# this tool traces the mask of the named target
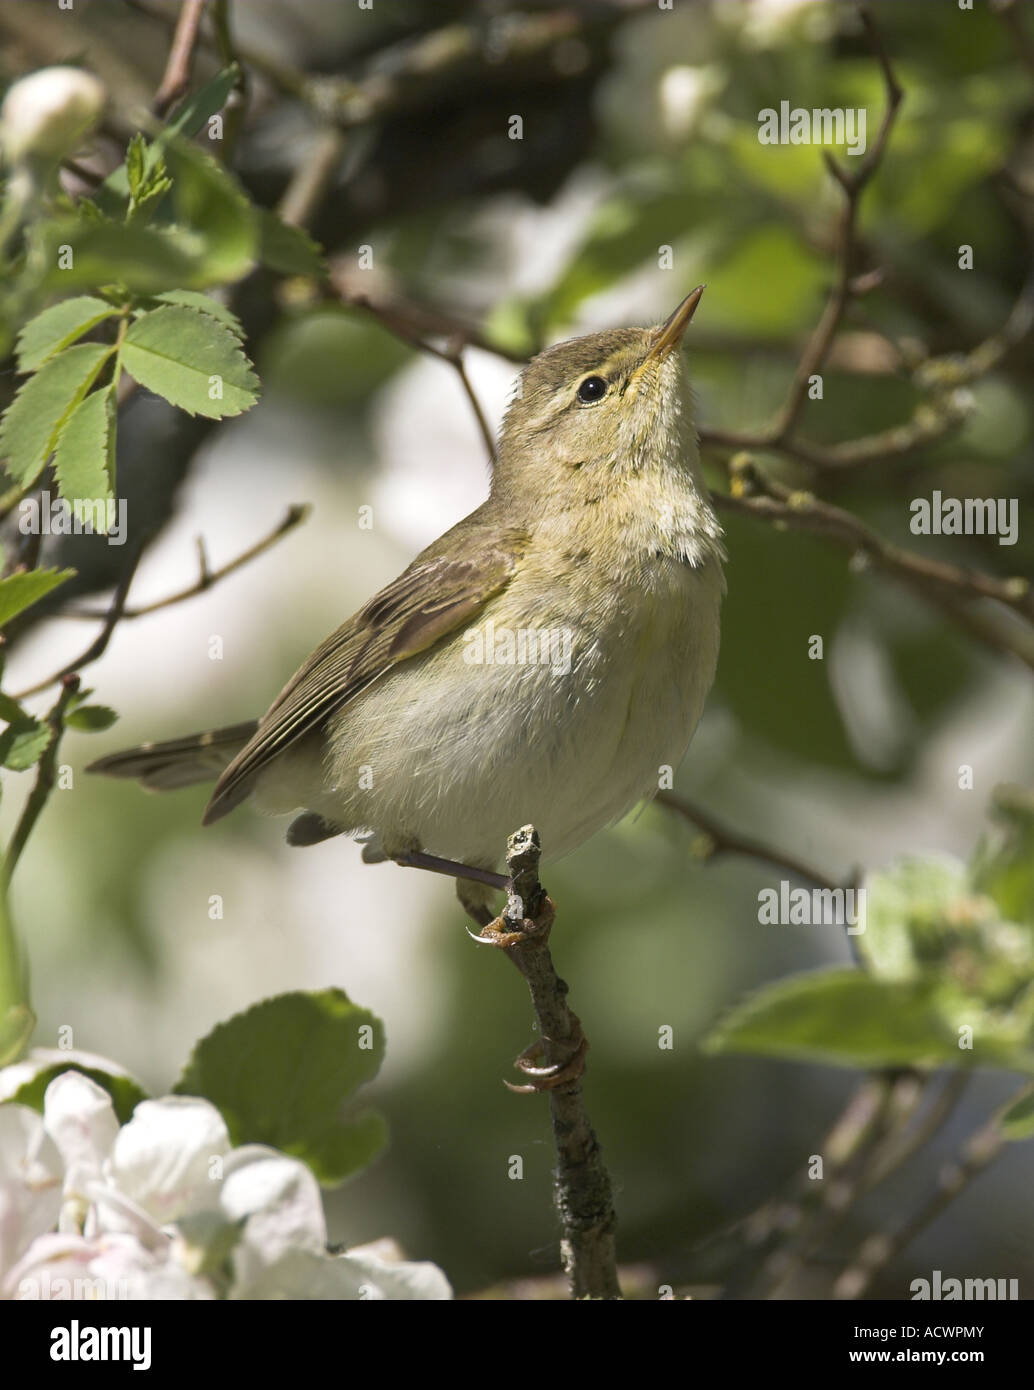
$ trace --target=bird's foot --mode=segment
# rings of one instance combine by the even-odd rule
[[[476,943],[493,945],[505,950],[517,946],[547,939],[555,919],[556,909],[552,900],[544,893],[534,918],[511,915],[510,908],[516,905],[518,912],[523,911],[523,903],[511,901],[504,913],[484,923],[479,933],[468,933]]]
[[[503,1082],[515,1094],[533,1094],[545,1092],[580,1079],[586,1069],[586,1055],[588,1044],[577,1015],[569,1013],[573,1029],[571,1036],[562,1040],[550,1039],[537,1039],[518,1056],[513,1066],[530,1080],[524,1085],[516,1085],[508,1081]],[[547,1066],[535,1065],[537,1059],[543,1057],[545,1042],[550,1042],[552,1052],[562,1054],[557,1061]]]

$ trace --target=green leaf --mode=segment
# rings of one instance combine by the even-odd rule
[[[79,220],[47,224],[41,240],[40,258],[51,268],[45,279],[43,287],[60,291],[117,284],[131,291],[154,294],[181,285],[196,287],[208,282],[197,239],[182,232],[157,230],[148,226]]]
[[[112,726],[118,719],[117,713],[109,707],[101,705],[84,705],[66,714],[64,721],[67,727],[89,732],[102,731]]]
[[[73,576],[77,572],[71,569],[39,569],[11,575],[0,581],[0,628],[4,627],[11,619]]]
[[[24,721],[16,721],[0,734],[0,762],[12,771],[25,771],[35,765],[46,750],[54,734],[48,723],[31,718]]]
[[[105,533],[107,528],[106,508],[90,508],[90,501],[101,501],[113,497],[114,442],[116,427],[116,392],[114,384],[87,396],[75,409],[62,432],[55,455],[54,468],[61,496],[71,503],[80,502],[72,508],[77,517],[89,516],[98,532]]]
[[[168,134],[189,138],[197,134],[213,115],[221,111],[234,87],[240,79],[240,68],[235,64],[231,64],[213,77],[171,114],[166,130]]]
[[[168,145],[166,155],[173,180],[172,199],[176,224],[193,235],[197,246],[198,268],[190,287],[198,287],[200,276],[204,284],[225,284],[238,280],[253,267],[259,253],[259,234],[255,208],[232,175],[209,154],[187,141],[177,140]]]
[[[117,1118],[122,1125],[128,1123],[137,1104],[148,1098],[148,1094],[131,1074],[117,1069],[106,1059],[78,1050],[61,1051],[57,1049],[33,1049],[19,1067],[31,1067],[35,1072],[23,1082],[14,1093],[3,1099],[29,1106],[42,1114],[46,1089],[57,1076],[69,1071],[75,1071],[87,1076],[110,1095]]]
[[[198,1043],[174,1091],[207,1098],[221,1110],[234,1144],[263,1143],[303,1159],[325,1186],[334,1185],[370,1162],[386,1143],[386,1126],[382,1116],[368,1110],[349,1120],[341,1114],[345,1101],[378,1071],[384,1052],[383,1024],[369,1011],[353,1004],[342,990],[285,994],[261,1003],[221,1025]],[[372,1045],[367,1049],[360,1044],[368,1038]]]
[[[142,133],[136,132],[131,138],[127,147],[126,164],[126,174],[129,193],[135,201],[144,188],[145,172],[145,161],[147,150],[147,143]]]
[[[704,1041],[708,1052],[741,1052],[854,1067],[964,1065],[998,1065],[1029,1071],[1033,1059],[1011,1042],[976,1032],[972,1049],[960,1048],[955,1014],[967,1011],[949,1007],[934,981],[896,981],[877,979],[856,969],[834,968],[796,975],[760,989],[728,1014]],[[982,1016],[978,1002],[968,1011],[975,1018]]]
[[[50,307],[29,321],[20,332],[16,349],[18,372],[24,373],[36,370],[43,362],[72,343],[103,320],[116,315],[119,310],[102,300],[92,296],[74,296]]]
[[[180,305],[168,305],[141,316],[131,326],[123,342],[122,359],[125,368],[143,386],[190,413],[213,418],[236,415],[251,407],[258,398],[259,383],[233,334],[211,316]]]
[[[0,453],[7,456],[6,468],[11,477],[24,486],[36,478],[54,449],[61,431],[72,413],[90,388],[104,364],[114,351],[113,347],[96,344],[80,344],[66,349],[48,361],[21,388],[0,423]]]
[[[319,278],[326,277],[326,267],[321,246],[302,229],[286,223],[268,209],[258,208],[259,246],[259,260],[267,267],[282,274]]]
[[[10,723],[31,718],[15,699],[0,692],[0,720]]]
[[[197,291],[183,289],[170,291],[154,297],[162,303],[183,305],[214,317],[243,341],[244,329],[240,319],[223,303],[211,296]]]
[[[999,1117],[999,1127],[1005,1138],[1011,1141],[1018,1141],[1034,1137],[1034,1089],[1031,1089],[1007,1106]]]
[[[237,65],[229,65],[201,88],[174,112],[169,122],[152,142],[144,148],[140,171],[141,181],[156,170],[163,157],[166,143],[176,136],[186,140],[196,135],[213,114],[222,109],[240,74]],[[130,182],[129,159],[133,152],[131,140],[125,161],[112,171],[94,193],[99,208],[110,217],[121,217],[132,191]]]

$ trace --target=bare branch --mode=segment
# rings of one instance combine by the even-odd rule
[[[294,503],[272,531],[230,561],[214,570],[208,567],[207,555],[203,538],[198,536],[199,576],[193,584],[161,599],[137,608],[123,608],[120,619],[135,619],[178,604],[206,591],[232,573],[246,565],[272,547],[311,514],[311,506]],[[96,610],[66,610],[56,616],[90,620],[106,617],[104,613]]]
[[[834,1285],[834,1297],[841,1299],[856,1299],[864,1296],[876,1274],[941,1215],[944,1210],[1001,1154],[1008,1142],[1000,1124],[1000,1117],[1006,1108],[1032,1093],[1028,1083],[1007,1102],[1005,1106],[965,1142],[958,1159],[941,1170],[935,1189],[924,1204],[893,1234],[872,1236],[863,1242]]]
[[[172,41],[163,77],[152,103],[152,108],[156,115],[163,116],[189,90],[195,50],[197,46],[201,21],[207,0],[183,0]]]
[[[836,278],[823,314],[800,359],[786,401],[769,430],[773,438],[782,441],[790,436],[805,401],[810,378],[819,371],[826,358],[850,300],[859,287],[853,283],[858,209],[861,196],[882,160],[903,93],[896,79],[875,22],[866,8],[859,11],[869,40],[875,52],[883,75],[885,91],[885,109],[877,136],[856,169],[849,171],[827,156],[827,165],[844,192],[844,203],[839,224]]]
[[[886,540],[852,514],[823,501],[810,492],[791,489],[769,477],[749,455],[741,454],[730,461],[731,492],[711,494],[718,507],[762,518],[780,529],[804,530],[828,538],[898,578],[942,608],[972,634],[1034,667],[1034,643],[1026,625],[1034,619],[1034,600],[1029,579],[1018,576],[1002,579],[914,553]],[[1013,629],[983,619],[977,611],[960,609],[960,601],[993,600],[1024,618],[1025,624]]]
[[[548,1085],[552,1131],[558,1160],[554,1178],[555,1198],[563,1229],[562,1251],[573,1299],[620,1299],[614,1236],[615,1216],[609,1176],[602,1160],[601,1149],[586,1112],[578,1062],[587,1047],[580,1023],[567,1004],[567,985],[557,977],[547,942],[555,911],[537,876],[541,848],[535,829],[528,825],[509,838],[507,860],[512,889],[505,914],[481,934],[502,948],[527,981],[538,1025],[539,1042],[518,1059],[518,1067],[530,1078],[555,1073]],[[530,1060],[536,1050],[541,1052],[547,1067],[535,1068]],[[534,1084],[519,1090],[541,1090]]]
[[[712,857],[725,854],[734,854],[756,859],[786,871],[794,876],[827,888],[834,888],[838,886],[832,879],[799,860],[731,830],[718,821],[713,816],[685,798],[671,791],[660,791],[656,798],[657,803],[670,809],[701,830],[706,838],[703,857]]]
[[[346,273],[331,271],[329,290],[334,300],[365,312],[407,345],[447,363],[455,370],[473,411],[491,464],[495,462],[495,441],[482,408],[469,380],[463,354],[467,345],[485,346],[474,331],[454,320],[444,319],[435,312],[398,301],[376,300],[352,288]],[[441,335],[445,331],[446,344],[441,348],[428,340],[427,334]]]
[[[137,547],[123,571],[108,610],[99,616],[103,618],[103,625],[98,635],[81,655],[52,675],[17,694],[14,698],[20,701],[44,690],[74,673],[102,656],[108,645],[118,623],[123,615],[126,599],[146,544],[146,537]]]

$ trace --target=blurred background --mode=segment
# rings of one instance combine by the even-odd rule
[[[289,850],[282,825],[244,810],[202,834],[203,788],[160,798],[80,773],[101,752],[257,715],[315,644],[487,493],[486,445],[455,370],[402,342],[375,317],[258,274],[234,291],[265,394],[252,412],[211,429],[138,392],[126,407],[118,462],[133,534],[159,526],[131,593],[140,605],[192,582],[199,534],[215,567],[268,532],[292,502],[313,503],[310,521],[250,565],[191,601],[122,625],[88,682],[122,717],[103,737],[67,736],[75,786],[54,796],[23,863],[13,905],[30,953],[40,1046],[70,1024],[76,1046],[118,1059],[159,1095],[173,1083],[195,1039],[227,1016],[276,991],[337,985],[385,1020],[388,1059],[370,1094],[392,1128],[389,1152],[327,1200],[332,1240],[353,1244],[391,1234],[413,1258],[434,1258],[463,1294],[556,1269],[558,1238],[547,1195],[552,1153],[543,1101],[511,1096],[501,1084],[532,1028],[525,988],[503,958],[470,945],[450,882],[387,865],[365,867],[349,841]],[[421,308],[420,337],[468,337],[468,378],[494,430],[524,357],[551,341],[606,326],[657,322],[698,282],[709,285],[687,347],[704,427],[755,431],[778,409],[831,282],[841,194],[814,145],[758,145],[761,108],[866,106],[872,141],[884,103],[881,75],[851,5],[770,0],[689,4],[375,3],[251,0],[231,6],[235,40],[249,81],[248,109],[228,162],[262,204],[298,197],[345,296]],[[845,547],[727,511],[728,588],[718,680],[676,788],[738,830],[840,877],[914,851],[969,855],[983,830],[992,788],[1034,776],[1030,669],[978,642],[895,580],[854,562]],[[836,928],[758,925],[757,894],[781,875],[746,857],[700,858],[691,826],[650,806],[549,869],[545,882],[560,908],[553,953],[591,1042],[586,1100],[617,1186],[620,1257],[697,1287],[722,1283],[737,1252],[730,1227],[796,1179],[860,1079],[847,1069],[700,1054],[697,1040],[751,988],[850,955]],[[1034,15],[1025,13],[1027,44],[989,8],[901,1],[871,6],[907,99],[861,214],[859,248],[885,281],[852,309],[803,431],[817,441],[853,439],[910,419],[918,399],[902,354],[965,352],[997,332],[1019,298],[1029,270],[1034,179]],[[766,457],[772,474],[853,512],[893,543],[1002,576],[1032,572],[1032,342],[1024,340],[968,388],[956,426],[924,448],[818,479],[798,462]],[[81,61],[109,84],[112,162],[160,82],[177,5],[79,0],[73,12],[8,0],[0,11],[3,79],[51,62]],[[1017,1144],[879,1275],[871,1295],[897,1299],[930,1271],[1033,1279],[1029,1155]],[[899,1224],[967,1134],[1016,1084],[1009,1076],[980,1072],[933,1146],[855,1208],[822,1260],[800,1274],[795,1296],[827,1296],[833,1275],[863,1237]],[[1019,541],[910,535],[910,500],[943,494],[1019,499]],[[91,627],[62,618],[35,628],[8,656],[12,686],[31,684],[84,646]],[[61,544],[85,594],[109,588],[126,554],[97,540]],[[2,828],[9,833],[29,778],[5,771]],[[201,46],[196,80],[218,70],[218,54]],[[709,452],[709,481],[726,489],[721,451]],[[958,789],[959,764],[974,768],[973,790]],[[961,245],[974,246],[974,269],[957,269]],[[525,1157],[523,1182],[507,1177],[513,1154]],[[824,660],[808,659],[813,634],[824,636]],[[318,197],[298,176],[313,168]]]

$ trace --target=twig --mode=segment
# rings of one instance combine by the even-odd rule
[[[786,400],[771,427],[772,438],[780,441],[789,438],[805,401],[810,379],[823,365],[851,298],[856,291],[852,284],[857,217],[861,195],[881,162],[903,93],[896,79],[877,27],[869,11],[863,8],[859,11],[869,41],[876,54],[883,76],[885,92],[885,109],[877,137],[855,169],[847,170],[830,156],[826,156],[827,166],[845,193],[838,234],[837,273],[826,307],[800,359]]]
[[[51,739],[38,763],[35,783],[23,808],[7,850],[4,868],[5,880],[9,884],[15,867],[53,788],[60,740],[64,729],[64,717],[71,700],[78,690],[80,682],[77,675],[65,675],[58,699],[46,717],[46,722],[51,732]]]
[[[116,587],[111,604],[104,614],[97,615],[103,618],[103,625],[97,636],[81,655],[47,678],[19,692],[14,698],[19,701],[31,696],[68,677],[99,658],[107,648],[115,629],[123,614],[127,595],[146,544],[146,537],[137,547],[127,564]]]
[[[346,146],[345,136],[335,126],[326,125],[315,135],[312,148],[307,157],[301,161],[290,180],[277,208],[277,213],[284,222],[297,227],[307,227],[318,210],[338,173]]]
[[[193,584],[161,599],[137,608],[129,608],[125,602],[148,537],[140,544],[121,577],[110,605],[106,610],[67,609],[56,612],[53,617],[86,620],[102,620],[103,625],[99,634],[81,655],[50,676],[17,694],[14,698],[22,700],[47,688],[72,672],[80,670],[103,655],[119,622],[144,616],[187,600],[209,589],[226,577],[266,551],[307,517],[310,511],[308,506],[295,504],[290,507],[285,516],[271,532],[230,561],[215,570],[209,569],[203,542],[198,540],[199,576]]]
[[[421,104],[432,107],[440,91],[457,91],[470,76],[481,72],[488,63],[499,78],[509,70],[531,70],[538,81],[564,82],[564,72],[546,60],[553,49],[584,34],[595,23],[621,18],[619,8],[609,15],[605,10],[597,17],[571,6],[547,14],[513,12],[491,28],[490,44],[483,19],[452,21],[387,46],[356,75],[332,74],[311,75],[292,63],[237,45],[240,63],[256,72],[282,94],[303,103],[321,120],[333,122],[346,132],[372,124]],[[149,0],[124,0],[130,8],[170,29],[169,16]],[[215,38],[201,34],[202,45],[224,52],[217,28]]]
[[[185,601],[208,590],[221,580],[263,553],[308,517],[312,509],[308,505],[292,504],[284,517],[271,532],[230,561],[213,571],[208,566],[203,538],[198,537],[199,571],[198,579],[191,585],[164,598],[136,608],[124,607],[119,616],[127,620],[138,618]],[[108,616],[103,611],[93,610],[62,610],[58,617],[94,620]]]
[[[678,794],[668,791],[660,791],[656,797],[656,801],[672,810],[705,833],[708,843],[706,850],[707,857],[730,853],[757,859],[787,871],[794,876],[827,888],[837,888],[837,884],[827,876],[793,857],[732,831],[713,818],[709,812],[704,811]]]
[[[887,541],[852,514],[823,501],[810,492],[791,489],[769,477],[749,455],[741,454],[730,460],[731,492],[711,494],[718,507],[764,519],[780,529],[804,530],[830,539],[908,583],[925,597],[949,606],[949,612],[974,633],[1032,666],[1034,653],[1017,633],[1015,641],[1004,629],[997,630],[976,620],[967,623],[957,607],[960,600],[994,600],[1029,621],[1034,620],[1034,596],[1029,579],[1018,576],[1003,579],[920,555]]]
[[[722,1290],[723,1300],[755,1296],[755,1281],[768,1276],[769,1280],[779,1277],[793,1252],[779,1248],[790,1236],[795,1242],[834,1189],[869,1155],[890,1126],[899,1074],[883,1070],[869,1075],[858,1086],[829,1130],[814,1150],[825,1160],[821,1182],[802,1173],[795,1179],[789,1194],[768,1199],[760,1208],[736,1224],[744,1249]]]
[[[482,345],[471,330],[454,323],[447,335],[445,346],[439,347],[431,342],[416,327],[410,314],[412,307],[375,301],[365,294],[350,290],[341,277],[332,274],[329,289],[335,300],[366,312],[395,336],[408,345],[448,363],[456,372],[473,411],[491,463],[495,462],[495,441],[490,427],[468,377],[463,356],[465,347],[470,344]],[[434,327],[429,326],[429,331],[435,332]]]
[[[177,21],[162,80],[152,102],[152,109],[157,116],[164,116],[175,102],[186,93],[190,84],[194,55],[198,40],[201,21],[207,0],[183,0]]]
[[[574,1299],[616,1299],[621,1297],[616,1263],[614,1229],[616,1220],[609,1176],[603,1162],[601,1149],[587,1117],[580,1077],[575,1076],[549,1089],[551,1124],[558,1162],[554,1175],[554,1192],[563,1230],[562,1253]],[[547,942],[555,910],[537,878],[541,848],[535,828],[527,825],[509,838],[506,859],[513,889],[501,923],[507,928],[505,951],[524,977],[530,993],[545,1062],[551,1069],[570,1059],[573,1046],[585,1046],[580,1024],[567,1003],[568,985],[557,977]],[[526,1073],[534,1075],[534,1069],[524,1065]]]
[[[232,30],[229,0],[213,0],[211,18],[217,54],[223,67],[235,66],[237,74],[234,86],[224,107],[224,149],[227,158],[234,151],[247,112],[250,92],[247,68],[238,54]]]
[[[1008,1142],[1000,1127],[999,1112],[973,1135],[965,1144],[958,1159],[943,1169],[934,1191],[916,1213],[893,1234],[873,1236],[864,1241],[834,1285],[833,1296],[839,1299],[857,1299],[864,1295],[876,1274],[941,1215],[944,1210],[998,1157]],[[1029,1086],[1024,1086],[1019,1095],[1029,1093]]]
[[[324,291],[332,300],[365,311],[391,333],[407,344],[419,346],[426,338],[441,338],[454,341],[464,347],[475,347],[522,367],[529,360],[525,354],[498,344],[487,337],[473,324],[451,311],[424,303],[402,298],[395,292],[388,294],[368,289],[361,281],[368,278],[365,272],[355,271],[353,261],[338,257],[330,259],[329,282]]]

